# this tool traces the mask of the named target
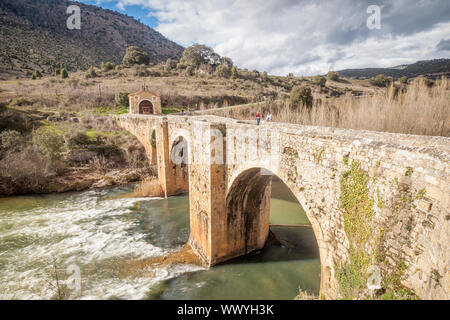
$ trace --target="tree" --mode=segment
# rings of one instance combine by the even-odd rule
[[[198,44],[193,44],[195,45],[189,47],[185,49],[180,60],[180,63],[187,66],[191,66],[197,69],[201,64],[208,64],[213,66],[217,66],[221,64],[221,58],[218,54],[214,52],[214,50],[207,46]]]
[[[98,76],[93,66],[91,65],[89,69],[87,71],[85,76],[87,79],[92,78],[94,78]]]
[[[408,82],[408,78],[407,76],[403,76],[399,79],[400,83],[405,84],[409,83]]]
[[[68,78],[69,76],[67,71],[64,67],[62,70],[61,68],[61,77],[64,79]]]
[[[268,75],[268,74],[265,70],[262,74],[262,80],[266,82],[269,80]]]
[[[0,145],[1,149],[8,150],[16,150],[20,148],[25,142],[25,140],[23,136],[18,131],[12,130],[6,130],[0,133]]]
[[[115,65],[113,63],[109,62],[103,63],[103,61],[101,67],[104,72],[106,72],[114,69],[115,67]]]
[[[39,148],[42,153],[52,159],[60,159],[64,147],[65,141],[63,137],[55,128],[49,127],[40,127],[33,132],[33,137],[32,139],[34,144]]]
[[[340,76],[339,77],[339,73],[335,71],[329,71],[327,75],[327,78],[330,80],[334,81],[338,81]]]
[[[225,65],[219,65],[216,69],[216,76],[222,78],[230,78],[231,76],[231,72],[230,68],[229,68]]]
[[[370,79],[369,82],[373,85],[380,87],[386,87],[389,82],[389,78],[388,80],[383,74],[380,74],[375,77]]]
[[[129,100],[128,95],[130,95],[126,92],[119,92],[115,94],[115,101],[117,106],[129,106]]]
[[[326,78],[320,75],[318,75],[314,77],[313,80],[314,83],[321,86],[325,86],[326,82]]]
[[[231,75],[232,79],[237,79],[238,77],[238,71],[236,67],[234,65],[231,70]]]
[[[194,75],[195,68],[192,66],[188,66],[186,69],[186,75],[189,76],[189,77]]]
[[[297,107],[301,104],[305,105],[307,107],[311,107],[313,102],[313,97],[310,88],[305,86],[295,86],[291,91],[290,96],[290,100],[291,104],[293,107]]]
[[[123,58],[123,64],[128,67],[132,66],[138,64],[136,65],[148,64],[150,61],[149,55],[144,51],[138,47],[136,46],[131,46],[126,49],[126,53],[124,57]]]
[[[169,58],[169,60],[168,58],[165,65],[165,69],[168,73],[169,72],[174,69],[177,68],[177,63],[176,61]]]
[[[40,71],[39,70],[35,70],[33,74],[35,77],[36,78],[42,78],[42,75]]]
[[[224,65],[228,67],[228,68],[232,68],[234,64],[231,58],[227,57],[222,57],[220,60],[221,65]]]

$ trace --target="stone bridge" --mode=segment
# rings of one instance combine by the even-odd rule
[[[450,138],[405,135],[275,123],[263,123],[259,126],[249,121],[241,121],[213,116],[163,116],[127,114],[116,117],[118,124],[136,136],[144,145],[150,162],[158,167],[159,181],[166,197],[189,191],[190,205],[190,245],[208,267],[262,248],[269,234],[271,178],[275,174],[288,186],[304,209],[311,223],[319,248],[321,267],[321,294],[328,298],[339,298],[340,271],[344,265],[352,262],[356,252],[381,269],[383,282],[392,274],[400,274],[401,284],[412,290],[422,299],[450,299],[450,197]]]

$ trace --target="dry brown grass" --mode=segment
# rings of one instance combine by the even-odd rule
[[[444,78],[430,88],[423,79],[418,79],[409,85],[402,87],[391,86],[384,93],[375,95],[358,98],[347,96],[338,99],[316,100],[312,108],[301,108],[295,109],[290,107],[288,101],[269,102],[263,106],[258,106],[265,116],[269,111],[273,114],[274,121],[307,125],[323,126],[378,131],[411,134],[439,136],[450,136],[450,89],[448,79]],[[242,119],[254,119],[255,109],[248,109],[243,110],[219,111],[213,114]]]
[[[158,179],[152,178],[142,181],[135,189],[133,195],[135,197],[160,197],[164,196],[164,194]]]

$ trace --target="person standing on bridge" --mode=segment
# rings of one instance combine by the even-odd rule
[[[256,116],[257,121],[257,125],[259,125],[260,124],[261,116],[259,111],[257,111]]]

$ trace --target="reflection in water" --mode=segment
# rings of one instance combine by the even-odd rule
[[[188,255],[183,264],[171,263],[154,263],[182,249],[189,236],[189,213],[187,196],[172,197],[168,199],[129,198],[119,197],[133,190],[131,186],[75,193],[39,196],[0,198],[0,299],[48,299],[54,297],[55,291],[51,285],[53,260],[57,259],[60,278],[66,279],[66,267],[74,263],[81,268],[82,286],[81,299],[109,299],[114,298],[129,299],[292,299],[298,292],[298,287],[313,293],[318,293],[320,267],[314,235],[310,227],[286,228],[271,228],[277,237],[289,245],[282,247],[275,245],[268,245],[258,254],[242,257],[207,270],[194,265]],[[271,206],[271,222],[275,224],[303,224],[309,223],[298,205],[287,200],[273,199]],[[276,196],[278,188],[275,182],[274,188]],[[140,265],[143,272],[136,272]],[[149,261],[153,263],[140,264]]]

